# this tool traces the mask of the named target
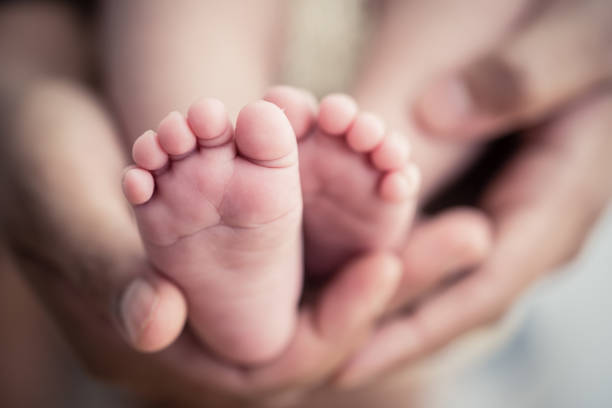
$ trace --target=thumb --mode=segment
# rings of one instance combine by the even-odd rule
[[[441,78],[424,91],[415,106],[416,120],[430,133],[440,136],[467,139],[490,137],[509,131],[513,127],[529,125],[568,103],[596,84],[609,76],[611,67],[608,18],[610,6],[605,2],[555,2],[545,10],[542,15],[522,27],[494,49],[455,72]]]
[[[116,133],[99,105],[87,91],[67,82],[44,82],[32,88],[22,102],[14,124],[0,151],[0,175],[13,178],[0,181],[0,223],[3,237],[22,265],[22,270],[41,298],[61,302],[58,286],[68,286],[73,289],[70,296],[83,298],[82,307],[114,323],[130,345],[139,351],[155,351],[166,347],[180,334],[186,318],[186,302],[178,287],[151,268],[146,261],[137,229],[121,194],[119,179],[123,165],[121,152],[115,140]],[[45,129],[45,137],[40,137],[40,129]],[[59,285],[48,284],[52,280]]]
[[[119,328],[126,340],[136,349],[143,352],[153,352],[161,350],[173,342],[181,332],[185,322],[187,308],[185,299],[179,289],[171,282],[151,271],[148,273],[136,274],[130,277],[129,283],[118,288],[116,315]]]

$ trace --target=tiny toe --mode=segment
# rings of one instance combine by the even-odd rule
[[[199,145],[206,147],[213,147],[222,145],[228,142],[233,136],[233,129],[230,122],[227,111],[223,103],[217,99],[207,98],[203,98],[192,105],[189,110],[187,116],[187,120],[197,139]]]
[[[317,105],[315,97],[307,91],[287,86],[276,86],[267,91],[263,99],[276,105],[283,110],[291,125],[298,140],[306,135],[311,128],[314,122],[317,110]]]
[[[262,165],[284,167],[297,163],[297,144],[294,132],[287,118],[281,109],[272,103],[263,100],[249,104],[240,111],[236,123],[235,138],[237,149],[243,157],[258,162],[269,162]]]
[[[128,201],[133,205],[138,205],[146,203],[152,197],[154,189],[154,180],[152,175],[149,171],[139,168],[133,167],[127,169],[124,174],[123,181],[123,191]]]
[[[182,156],[192,151],[196,145],[196,139],[184,118],[180,113],[175,111],[166,116],[160,123],[158,129],[158,136],[161,147],[171,156]]]
[[[367,152],[372,150],[381,143],[384,137],[385,127],[383,121],[377,116],[371,113],[364,112],[357,116],[347,135],[347,143],[355,152]]]
[[[135,163],[145,169],[153,171],[158,170],[164,167],[168,161],[168,154],[161,148],[159,141],[158,136],[154,131],[149,130],[135,140],[132,150],[132,156]]]
[[[406,137],[395,132],[393,132],[385,137],[384,137],[382,142],[371,152],[371,160],[375,167],[381,170],[390,170],[399,169],[405,166],[409,156],[409,146]]]
[[[325,132],[331,135],[340,135],[345,133],[353,123],[358,110],[356,102],[348,96],[343,94],[333,94],[325,97],[321,102],[319,108],[318,123],[320,128]]]

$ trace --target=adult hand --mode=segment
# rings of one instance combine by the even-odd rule
[[[609,157],[612,152],[612,94],[604,83],[611,75],[610,19],[612,15],[612,3],[594,0],[581,2],[561,1],[545,2],[545,6],[528,9],[503,43],[457,73],[451,73],[425,91],[416,105],[416,116],[432,137],[456,140],[482,140],[525,125],[540,124],[524,134],[524,145],[500,176],[485,193],[482,206],[491,216],[495,234],[491,255],[485,263],[472,273],[422,302],[413,313],[391,319],[348,366],[338,380],[345,384],[356,384],[434,351],[474,328],[498,320],[523,290],[539,277],[572,258],[580,248],[590,229],[612,193],[609,177],[612,167]]]
[[[293,342],[281,358],[265,367],[247,370],[219,360],[194,339],[188,329],[182,331],[186,315],[186,303],[179,288],[152,269],[146,262],[135,224],[119,189],[120,171],[124,164],[112,129],[91,96],[75,85],[61,81],[42,80],[29,83],[11,108],[11,126],[2,142],[2,221],[4,238],[19,266],[91,370],[111,381],[123,383],[152,397],[203,403],[215,397],[224,400],[258,397],[261,393],[316,383],[362,341],[394,292],[401,270],[399,263],[392,255],[375,254],[354,262],[338,275],[313,303],[300,311],[299,326]],[[147,354],[142,352],[164,349],[163,353]]]
[[[0,211],[4,244],[9,246],[16,262],[90,370],[107,381],[120,383],[153,399],[165,399],[200,406],[208,401],[218,406],[235,401],[277,399],[304,395],[308,390],[326,383],[356,348],[365,341],[396,289],[400,268],[396,258],[385,254],[370,254],[349,264],[309,303],[300,310],[300,323],[292,344],[279,359],[265,366],[248,370],[228,364],[214,357],[183,328],[186,317],[186,303],[179,288],[152,269],[146,262],[134,223],[118,188],[123,159],[109,120],[90,94],[72,83],[47,79],[46,74],[19,76],[17,82],[3,75],[0,86],[11,90],[11,94],[3,92],[0,104],[3,132],[0,166]],[[462,212],[452,212],[442,218],[423,223],[407,243],[413,264],[427,278],[470,266],[482,251],[481,240],[458,239],[462,224],[472,216]],[[440,259],[451,259],[450,263],[431,262],[423,256],[434,248]],[[456,232],[445,234],[446,225]]]
[[[287,398],[307,397],[308,391],[323,386],[369,336],[395,293],[401,277],[401,264],[394,256],[387,254],[369,254],[349,264],[327,285],[299,310],[299,325],[292,342],[282,356],[266,365],[247,369],[220,360],[194,339],[188,328],[183,331],[186,315],[186,303],[180,289],[155,271],[146,263],[135,225],[118,186],[123,160],[105,116],[88,93],[68,82],[43,80],[31,82],[15,101],[11,114],[13,125],[3,140],[1,197],[4,238],[15,257],[15,261],[52,314],[90,371],[108,381],[121,384],[150,398],[200,406],[207,402],[220,406],[234,402],[255,401],[260,403]],[[462,255],[465,248],[446,244],[439,231],[440,223],[423,223],[415,242],[436,240],[439,255],[454,259]],[[442,266],[431,264],[432,275]],[[454,222],[451,216],[442,223]]]
[[[519,0],[516,16],[509,26],[501,29],[500,41],[470,62],[465,61],[458,69],[445,73],[424,90],[415,107],[416,118],[429,134],[451,140],[484,140],[527,125],[539,124],[563,107],[612,78],[612,3],[600,0],[570,1],[558,0],[544,2]],[[487,15],[488,20],[500,20],[501,26],[506,18],[502,15]],[[472,0],[472,12],[478,16],[477,0]],[[470,2],[461,5],[470,10]]]

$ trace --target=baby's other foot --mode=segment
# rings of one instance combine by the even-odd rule
[[[353,100],[347,96],[338,94],[325,97],[317,109],[315,99],[307,92],[287,87],[277,87],[269,91],[265,99],[276,104],[284,110],[295,131],[299,144],[300,170],[304,200],[305,257],[308,273],[319,274],[332,272],[357,253],[379,249],[391,249],[399,245],[406,235],[413,217],[419,181],[419,170],[409,160],[409,147],[405,138],[393,133],[386,132],[384,123],[371,113],[359,112]]]
[[[137,139],[133,147],[133,157],[138,167],[129,168],[124,175],[124,193],[134,208],[141,235],[151,262],[158,269],[179,284],[188,299],[190,324],[197,335],[213,350],[228,359],[247,364],[263,362],[276,356],[289,341],[294,327],[297,303],[301,285],[301,232],[302,206],[296,138],[286,117],[278,107],[262,100],[248,105],[240,112],[234,129],[221,102],[205,98],[192,106],[186,119],[177,112],[170,113],[160,124],[156,133],[150,130]]]

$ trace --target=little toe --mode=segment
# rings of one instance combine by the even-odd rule
[[[123,177],[123,188],[124,194],[129,202],[133,205],[140,205],[149,201],[153,194],[154,190],[154,180],[152,174],[148,171],[141,168],[131,167],[126,170]]]
[[[168,163],[168,155],[162,148],[159,142],[158,136],[154,131],[149,130],[136,139],[132,148],[132,156],[135,163],[142,168],[153,171],[161,169]]]
[[[312,94],[304,90],[299,89],[287,86],[276,86],[267,91],[263,99],[276,105],[283,110],[291,125],[298,140],[305,136],[314,124],[317,107],[316,99]]]
[[[166,116],[160,123],[157,131],[160,145],[169,155],[178,158],[193,151],[196,145],[196,139],[183,116],[178,112],[175,111]]]
[[[371,113],[365,112],[359,114],[356,118],[347,135],[347,143],[355,152],[369,152],[379,145],[384,138],[385,126],[382,120],[377,116]]]
[[[226,109],[223,103],[217,99],[207,98],[203,98],[192,105],[189,110],[187,116],[187,120],[196,137],[199,145],[205,147],[214,147],[222,145],[230,141],[233,136],[233,129]]]
[[[371,152],[371,161],[376,168],[380,170],[391,170],[400,169],[405,166],[409,158],[410,153],[409,145],[405,137],[393,131],[392,133],[383,138],[382,142]]]
[[[347,131],[354,121],[358,111],[356,102],[348,96],[343,94],[332,94],[325,97],[321,102],[319,107],[318,122],[320,128],[326,133],[332,135],[342,135]]]
[[[273,103],[262,100],[249,104],[240,111],[236,123],[235,137],[236,147],[242,156],[258,164],[271,167],[287,167],[297,163],[297,144],[295,135],[287,118],[281,109]]]

